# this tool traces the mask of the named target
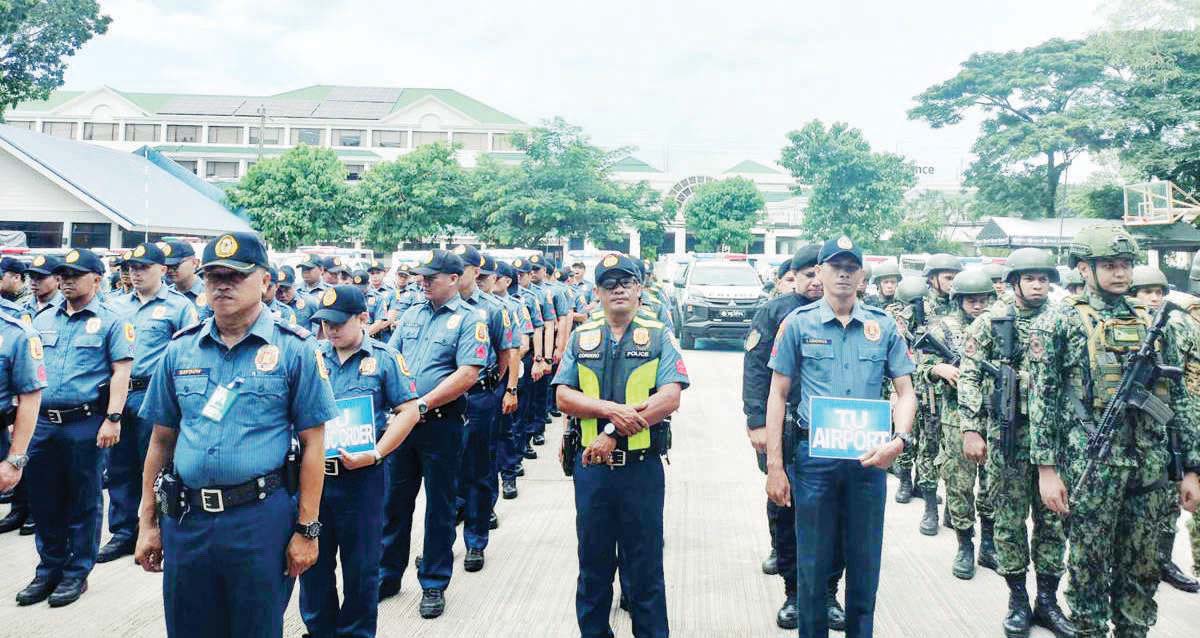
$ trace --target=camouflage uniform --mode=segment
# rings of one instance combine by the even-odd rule
[[[1156,620],[1155,592],[1160,578],[1156,555],[1161,521],[1175,495],[1153,487],[1166,476],[1166,428],[1132,409],[1127,424],[1118,428],[1110,456],[1097,463],[1089,484],[1071,496],[1068,569],[1070,576],[1067,597],[1079,636],[1106,636],[1112,618],[1116,636],[1144,636]],[[1031,375],[1030,417],[1031,463],[1041,466],[1055,466],[1068,489],[1072,491],[1087,462],[1088,427],[1074,413],[1080,409],[1095,420],[1102,412],[1122,370],[1121,356],[1139,345],[1150,319],[1143,308],[1123,298],[1088,290],[1076,297],[1069,297],[1059,311],[1041,315],[1032,328],[1028,353]],[[1160,384],[1155,393],[1163,395],[1176,414],[1173,424],[1180,428],[1189,469],[1200,466],[1200,452],[1197,448],[1198,390],[1190,398],[1183,384]],[[1190,336],[1174,320],[1169,323],[1160,349],[1165,364],[1183,366]],[[1186,385],[1200,389],[1200,362],[1194,362]]]
[[[937,485],[937,440],[929,433],[921,416],[923,411],[918,411],[919,428],[915,422],[913,435],[918,439],[914,461],[918,477],[917,484],[922,490],[936,493]],[[932,289],[925,295],[924,308],[926,321],[925,325],[912,325],[911,332],[914,338],[924,334],[928,326],[935,324],[941,318],[959,311],[948,295],[942,296]],[[920,401],[926,409],[939,409],[936,393],[936,384],[929,383],[926,377],[918,371],[913,380]]]

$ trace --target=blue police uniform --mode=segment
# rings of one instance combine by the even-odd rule
[[[116,296],[109,304],[120,316],[133,325],[137,336],[128,396],[122,421],[121,439],[107,453],[106,475],[109,494],[109,530],[113,536],[109,543],[127,544],[130,551],[138,535],[138,509],[141,498],[142,474],[153,425],[137,417],[152,375],[161,359],[173,334],[198,321],[197,309],[186,296],[161,285],[156,295],[143,302],[136,292]]]
[[[45,348],[45,365],[49,383],[43,394],[38,422],[30,446],[30,463],[26,470],[30,508],[37,522],[36,536],[39,555],[38,576],[50,579],[86,579],[94,566],[100,537],[102,448],[97,447],[97,434],[109,400],[100,388],[111,380],[114,363],[134,358],[136,331],[119,313],[96,297],[72,315],[66,302],[38,314],[33,323]],[[73,252],[67,256],[68,264],[85,260]]]
[[[581,453],[576,460],[574,483],[579,569],[576,598],[577,619],[583,638],[613,636],[609,621],[615,572],[620,565],[623,594],[627,594],[635,636],[668,636],[668,628],[663,560],[663,512],[665,493],[665,478],[659,454],[645,449],[640,454],[626,451],[624,466],[582,465]],[[610,365],[622,358],[659,353],[653,383],[654,391],[674,382],[686,389],[690,382],[680,353],[665,325],[636,317],[619,340],[614,338],[604,320],[585,323],[571,338],[553,383],[583,390],[579,375],[580,355],[594,360],[606,355]],[[580,344],[580,334],[600,332],[595,342]]]
[[[509,465],[510,478],[515,478],[515,473],[520,464],[520,457],[530,446],[530,438],[538,431],[534,421],[538,405],[534,398],[536,390],[540,384],[532,379],[532,371],[535,355],[535,349],[532,342],[534,338],[531,333],[531,346],[522,361],[524,370],[518,388],[518,407],[513,419],[513,434],[517,457]],[[517,286],[514,293],[525,307],[524,314],[534,329],[543,328],[546,322],[543,313],[544,306],[535,290],[531,287],[522,288]]]
[[[39,302],[36,296],[31,296],[25,307],[31,318],[44,310],[62,303],[64,298],[61,292],[56,291],[46,303]],[[32,325],[32,318],[29,324]]]
[[[196,497],[182,518],[161,517],[164,558],[164,607],[169,636],[280,636],[282,619],[295,580],[286,576],[286,549],[297,519],[297,502],[278,482],[294,433],[321,425],[338,416],[326,368],[316,342],[305,329],[277,321],[263,304],[256,319],[242,340],[231,348],[223,344],[213,317],[176,333],[155,371],[140,416],[143,420],[179,431],[174,452],[174,468],[189,493]],[[262,477],[264,498],[226,509],[203,489],[241,486]],[[234,396],[224,415],[202,413],[219,386]]]
[[[35,313],[29,310],[27,306],[10,301],[0,297],[0,314],[6,314],[21,321],[24,325],[28,326],[32,325],[32,320]]]
[[[841,460],[810,457],[807,436],[809,405],[812,397],[880,399],[883,381],[909,375],[915,370],[907,345],[890,316],[882,310],[856,302],[849,325],[844,328],[825,299],[794,310],[785,320],[768,366],[801,386],[795,416],[800,428],[793,459],[788,468],[795,510],[797,546],[797,600],[800,636],[828,636],[827,587],[837,557],[836,540],[843,537],[846,563],[846,613],[847,635],[871,635],[880,561],[886,489],[885,470],[864,467],[856,460]]]
[[[386,481],[384,466],[379,464],[354,470],[345,469],[337,459],[327,459],[325,480],[320,511],[321,532],[318,561],[300,577],[300,613],[312,638],[335,637],[372,637],[376,634],[379,575]],[[401,354],[385,344],[365,336],[359,348],[343,362],[330,341],[321,341],[318,346],[329,369],[334,396],[338,399],[368,396],[372,397],[377,439],[385,430],[393,408],[416,398],[416,385]],[[344,601],[340,606],[335,571],[340,553]]]
[[[183,289],[176,284],[171,284],[170,289],[180,293],[193,303],[196,308],[200,321],[213,315],[211,309],[203,280],[197,275],[190,287]]]
[[[15,417],[15,402],[18,395],[34,392],[46,387],[46,372],[44,366],[44,350],[39,337],[33,329],[7,314],[0,313],[0,460],[8,456],[11,444],[8,429]],[[18,504],[23,508],[27,507],[25,499],[14,501],[14,510]],[[22,480],[15,489],[22,489],[27,482]]]
[[[423,479],[426,487],[426,510],[422,561],[417,573],[422,589],[445,590],[453,570],[453,545],[455,537],[455,485],[461,457],[465,407],[465,399],[461,397],[447,405],[431,409],[402,445],[388,458],[389,482],[381,568],[381,584],[400,583],[408,561],[415,500]],[[403,354],[415,379],[419,396],[424,396],[461,366],[476,366],[482,369],[488,362],[491,349],[486,325],[468,304],[456,295],[436,310],[428,301],[409,307],[402,316],[389,344]]]
[[[521,410],[520,395],[524,376],[518,372],[518,407],[514,414],[498,414],[496,454],[494,476],[498,475],[501,480],[516,480],[516,472],[525,443],[522,437],[521,423],[518,418]],[[534,327],[532,320],[523,301],[512,294],[495,295],[506,307],[508,315],[511,319],[515,347],[520,349],[522,337],[532,338]],[[526,371],[531,367],[532,356],[527,353],[518,364]],[[507,379],[501,379],[498,396],[502,399],[507,386]],[[499,491],[494,485],[492,493],[493,508],[499,495]]]
[[[274,317],[290,325],[300,325],[298,317],[293,308],[286,304],[275,299],[271,299],[270,303],[266,304],[268,309]]]
[[[533,383],[530,393],[530,410],[526,424],[531,437],[543,436],[549,412],[548,400],[551,389],[551,380],[554,372],[553,368],[549,373]],[[556,324],[560,316],[559,307],[555,300],[554,292],[549,287],[547,282],[530,284],[528,292],[537,298],[541,308],[544,323]],[[553,364],[553,351],[543,351],[543,356],[548,364]],[[556,325],[555,342],[558,339]]]

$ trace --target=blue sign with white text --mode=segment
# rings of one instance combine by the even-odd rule
[[[809,456],[819,458],[856,459],[872,449],[889,441],[891,437],[891,406],[889,401],[822,397],[813,397],[810,401],[809,428]]]
[[[343,449],[352,454],[372,451],[376,448],[375,431],[374,408],[372,397],[368,395],[335,400],[339,413],[336,418],[326,423],[324,433],[325,458],[335,458],[339,456],[339,450]]]

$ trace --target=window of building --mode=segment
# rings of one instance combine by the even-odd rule
[[[241,144],[243,139],[243,127],[219,126],[209,126],[208,131],[208,143],[215,144]]]
[[[110,239],[111,223],[72,223],[71,228],[71,237],[70,244],[72,248],[106,248],[110,246]]]
[[[35,121],[14,120],[4,121],[4,124],[19,128],[25,129],[30,131],[35,130]]]
[[[315,128],[293,128],[291,131],[291,145],[305,144],[311,146],[322,146],[324,142],[324,130]]]
[[[160,127],[156,124],[126,124],[124,137],[125,141],[142,142],[157,142],[160,138]]]
[[[177,160],[173,160],[182,167],[189,170],[194,174],[198,174],[198,162],[195,160]]]
[[[513,143],[511,134],[492,134],[492,151],[512,151],[517,150]]]
[[[407,131],[372,130],[372,146],[386,148],[403,148],[407,147]]]
[[[118,139],[118,124],[112,123],[84,123],[83,130],[83,139],[94,141],[113,141]]]
[[[345,167],[347,171],[347,180],[354,181],[361,179],[362,174],[365,173],[366,168],[364,164],[346,164]]]
[[[471,133],[455,132],[453,136],[453,141],[456,145],[460,145],[464,150],[481,151],[487,150],[487,133]]]
[[[75,139],[75,123],[71,122],[53,122],[47,121],[42,123],[42,132],[52,136],[70,139]]]
[[[209,160],[205,162],[206,170],[206,177],[216,179],[237,179],[239,164],[235,161],[215,161]]]
[[[362,146],[362,140],[366,131],[351,129],[332,129],[332,135],[333,145],[338,146],[355,147]]]
[[[263,133],[261,143],[267,145],[278,145],[282,143],[283,135],[283,128],[279,127],[268,127],[262,129]],[[259,136],[259,127],[251,127],[249,130],[249,144],[256,145],[260,143]]]
[[[201,133],[201,127],[194,125],[167,125],[166,130],[166,141],[178,143],[195,143],[200,139]]]
[[[441,142],[444,143],[448,141],[446,132],[420,131],[413,132],[413,140],[414,146],[419,146]]]
[[[0,230],[9,231],[20,231],[26,234],[26,243],[29,248],[61,248],[63,226],[62,222],[1,222]]]

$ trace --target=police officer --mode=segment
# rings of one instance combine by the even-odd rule
[[[421,276],[425,301],[409,307],[401,318],[389,344],[403,353],[416,381],[421,422],[389,460],[389,493],[387,498],[379,592],[380,600],[399,593],[401,579],[407,565],[416,495],[424,481],[426,497],[423,553],[417,576],[424,593],[418,610],[423,618],[438,618],[445,610],[444,592],[452,576],[455,529],[455,484],[461,460],[466,408],[466,392],[479,381],[479,374],[489,361],[490,343],[487,324],[459,295],[459,280],[464,271],[462,259],[446,250],[429,251],[414,271]]]
[[[262,301],[274,317],[291,325],[299,325],[298,315],[290,306],[278,300],[277,296],[280,278],[279,269],[270,264],[267,269],[269,276],[269,284],[262,296]]]
[[[36,540],[40,560],[34,580],[16,596],[19,605],[35,604],[48,598],[52,607],[74,603],[87,589],[87,578],[95,563],[99,540],[102,450],[116,445],[121,435],[121,421],[129,384],[135,341],[135,327],[97,297],[104,266],[99,257],[89,250],[71,250],[55,272],[61,276],[64,304],[38,314],[33,323],[44,345],[48,385],[43,394],[38,421],[29,447],[28,492],[30,507],[37,522]]]
[[[320,257],[310,254],[298,265],[303,282],[298,291],[313,298],[315,303],[319,300],[327,286],[324,279],[325,269],[325,263]]]
[[[58,257],[46,255],[37,255],[26,270],[29,280],[31,291],[26,307],[31,316],[35,316],[43,310],[51,306],[61,303],[60,278],[52,273],[63,261]]]
[[[512,319],[515,334],[519,337],[520,343],[515,352],[510,352],[510,360],[501,398],[501,415],[499,419],[499,440],[497,446],[497,467],[501,481],[501,491],[505,499],[517,499],[518,491],[516,480],[522,452],[527,440],[522,437],[523,425],[519,419],[522,406],[522,391],[527,385],[528,376],[522,373],[532,365],[532,343],[536,330],[528,308],[518,294],[516,270],[511,264],[497,260],[495,268],[497,277],[492,292],[501,302],[507,304],[509,315]]]
[[[1086,293],[1068,298],[1061,307],[1034,322],[1027,356],[1032,365],[1030,410],[1031,462],[1039,466],[1039,489],[1044,506],[1063,516],[1070,514],[1067,599],[1078,636],[1108,636],[1111,620],[1115,636],[1144,636],[1156,620],[1155,592],[1161,575],[1157,557],[1162,517],[1176,498],[1190,512],[1200,503],[1200,411],[1196,404],[1200,370],[1192,356],[1195,337],[1178,321],[1167,322],[1159,352],[1163,364],[1185,369],[1181,383],[1161,381],[1149,389],[1175,413],[1167,424],[1130,405],[1106,458],[1096,460],[1092,475],[1080,485],[1085,468],[1093,459],[1086,447],[1122,376],[1122,359],[1142,345],[1151,319],[1143,307],[1125,298],[1138,248],[1132,236],[1121,226],[1083,228],[1068,246],[1069,263],[1086,281]],[[1160,488],[1168,474],[1168,428],[1174,428],[1182,443],[1182,473],[1178,487],[1168,492]]]
[[[169,636],[281,636],[283,614],[296,578],[317,560],[320,527],[318,515],[323,479],[323,424],[338,416],[329,382],[329,371],[308,330],[277,320],[261,301],[269,282],[267,251],[261,239],[253,232],[235,232],[219,236],[204,247],[202,271],[214,316],[175,334],[156,369],[139,417],[155,424],[144,472],[136,559],[146,571],[162,571],[166,629]],[[156,499],[164,511],[160,519],[155,510]]]
[[[789,294],[795,292],[795,275],[791,267],[791,259],[786,259],[778,265],[773,282],[764,285],[764,289],[769,289],[768,291],[772,297]]]
[[[379,440],[369,451],[351,452],[339,445],[334,456],[326,449],[324,486],[320,510],[321,533],[317,563],[300,577],[300,613],[312,638],[355,637],[375,637],[377,620],[379,566],[386,482],[383,461],[409,434],[419,417],[412,401],[416,398],[415,385],[402,354],[365,334],[368,323],[366,301],[356,286],[337,286],[325,292],[315,316],[328,339],[320,341],[318,347],[330,371],[330,379],[336,400],[370,397],[374,419],[371,441]],[[340,606],[335,571],[340,555],[343,589]]]
[[[1059,635],[1074,636],[1074,629],[1058,605],[1057,590],[1064,567],[1066,541],[1063,519],[1044,507],[1037,493],[1037,469],[1029,464],[1028,400],[1030,396],[1028,352],[1030,327],[1038,317],[1050,311],[1048,299],[1051,284],[1059,279],[1053,255],[1039,248],[1020,248],[1009,256],[1006,276],[1013,293],[1014,304],[1001,302],[984,311],[967,329],[957,389],[964,456],[976,463],[984,463],[988,477],[988,499],[994,509],[997,572],[1004,577],[1010,590],[1009,607],[1002,626],[1007,636],[1027,636],[1034,621]],[[1006,407],[992,403],[986,392],[996,381],[987,377],[982,365],[1013,367],[1019,377],[1016,413],[1007,416],[996,413]],[[1036,610],[1031,610],[1026,585],[1026,572],[1032,558],[1037,584]],[[1013,432],[1005,432],[1002,417],[1009,418]],[[1032,513],[1032,543],[1025,523]]]
[[[542,304],[543,334],[542,362],[545,375],[535,382],[532,392],[532,404],[527,425],[530,429],[530,441],[532,445],[539,446],[544,444],[545,425],[549,422],[551,380],[562,353],[558,346],[558,340],[561,332],[569,321],[569,317],[565,316],[569,311],[565,298],[558,295],[550,285],[545,255],[534,254],[527,259],[531,269],[530,288]]]
[[[10,257],[5,257],[0,260],[0,313],[6,313],[18,319],[27,325],[31,325],[32,319],[32,314],[21,301],[24,295],[25,282],[24,277],[25,267],[23,261]]]
[[[870,283],[876,286],[876,294],[866,298],[865,303],[881,308],[885,308],[894,301],[897,287],[901,279],[901,273],[896,262],[886,261],[874,265],[871,270]]]
[[[29,444],[35,429],[43,390],[46,386],[46,372],[44,366],[44,349],[36,332],[19,320],[0,311],[0,460],[0,492],[13,491],[9,512],[0,522],[0,534],[18,529],[29,519],[29,508],[26,485],[22,480],[23,471],[29,460]]]
[[[532,275],[532,265],[527,259],[517,258],[512,264],[517,275],[517,288],[514,294],[524,303],[534,329],[530,337],[531,347],[522,364],[525,372],[523,385],[518,388],[518,411],[514,420],[514,433],[520,453],[524,459],[537,459],[537,454],[531,444],[532,437],[542,425],[534,421],[541,418],[538,410],[540,405],[536,397],[540,386],[539,381],[544,378],[549,370],[545,355],[546,349],[546,331],[553,331],[553,303],[547,304],[545,300],[533,286]],[[520,477],[523,471],[519,463],[513,475]]]
[[[276,300],[290,308],[295,315],[297,324],[307,328],[311,323],[312,316],[316,311],[318,302],[296,289],[296,280],[295,269],[291,266],[285,265],[278,268],[278,282],[276,286],[275,296]]]
[[[827,580],[837,556],[836,538],[843,537],[846,549],[846,621],[848,636],[872,635],[875,594],[878,586],[886,489],[885,468],[911,443],[909,434],[917,403],[910,379],[914,368],[907,345],[884,310],[858,303],[856,292],[862,278],[862,251],[846,236],[823,243],[818,259],[823,300],[794,310],[783,323],[770,363],[773,373],[767,407],[767,494],[778,506],[793,502],[796,511],[798,620],[800,635],[822,638],[828,635]],[[895,397],[892,416],[895,434],[891,440],[853,461],[810,457],[807,439],[809,404],[812,397],[841,397],[879,400],[884,377],[892,380]],[[797,429],[793,463],[785,468],[783,449],[784,417],[793,380],[798,379],[802,389],[794,415]],[[852,365],[858,370],[846,375]]]
[[[337,256],[323,258],[322,262],[324,267],[323,282],[328,288],[339,284],[342,282],[342,275],[346,273],[346,268],[341,258]]]
[[[576,615],[583,638],[613,636],[608,618],[612,600],[614,574],[619,564],[630,607],[634,636],[668,636],[665,583],[663,573],[663,515],[665,484],[660,456],[666,453],[670,436],[662,422],[678,408],[681,391],[690,384],[684,364],[665,324],[636,316],[641,289],[638,262],[624,255],[607,254],[596,267],[597,288],[606,318],[583,323],[572,337],[554,381],[559,407],[572,418],[571,427],[579,433],[582,452],[575,452],[574,482],[579,566],[576,597]]]
[[[112,537],[97,554],[96,560],[100,563],[108,562],[133,553],[136,541],[142,472],[153,424],[139,420],[137,415],[143,403],[151,378],[166,350],[172,335],[198,321],[198,314],[193,304],[183,295],[164,286],[165,254],[158,244],[144,243],[135,247],[127,264],[130,270],[134,292],[112,298],[107,304],[134,327],[137,337],[128,395],[123,415],[120,441],[108,452],[106,468],[107,486],[109,493],[108,524]]]
[[[371,323],[368,327],[368,335],[378,339],[381,338],[385,340],[391,335],[379,336],[387,331],[388,323],[387,313],[389,300],[393,297],[394,291],[390,286],[385,285],[384,277],[386,273],[386,268],[382,261],[372,260],[367,266],[368,287],[364,292]]]

